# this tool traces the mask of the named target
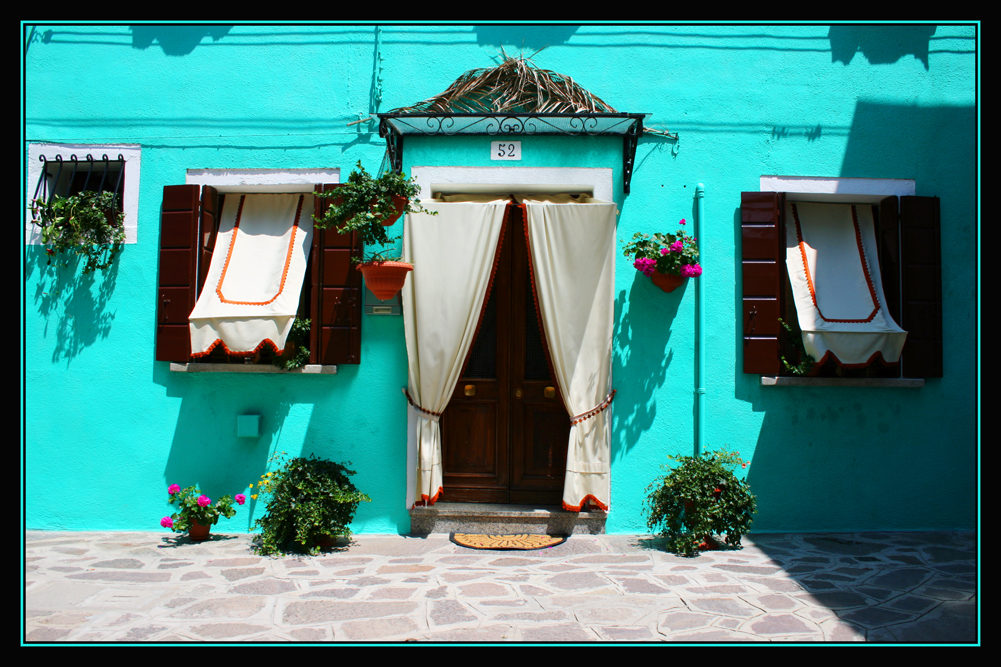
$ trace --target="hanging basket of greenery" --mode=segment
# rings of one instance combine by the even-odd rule
[[[98,269],[107,270],[121,250],[125,241],[124,213],[118,210],[116,196],[110,192],[84,191],[68,197],[53,196],[50,201],[39,199],[32,200],[31,209],[33,222],[41,228],[41,237],[50,258],[64,252],[72,252],[85,258],[84,273],[88,274]]]

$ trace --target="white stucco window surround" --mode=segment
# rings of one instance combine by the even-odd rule
[[[298,193],[305,192],[312,193],[316,184],[339,184],[340,169],[321,169],[296,169],[286,170],[264,169],[188,169],[186,175],[186,184],[208,185],[214,187],[221,193]]]
[[[411,175],[421,187],[420,197],[425,200],[437,193],[450,194],[507,194],[516,192],[523,193],[563,193],[576,194],[588,191],[594,198],[609,202],[613,201],[613,170],[609,168],[494,167],[428,166],[416,166],[411,168]]]
[[[126,244],[138,243],[138,206],[140,186],[141,146],[133,144],[75,144],[31,143],[28,148],[28,156],[25,205],[25,244],[41,244],[40,228],[32,222],[29,205],[36,192],[45,165],[40,158],[44,156],[49,165],[47,180],[50,193],[54,184],[54,162],[57,157],[63,159],[62,177],[67,178],[72,170],[71,159],[75,155],[79,164],[78,171],[89,168],[86,157],[90,155],[98,167],[101,163],[103,156],[107,155],[109,161],[117,161],[120,154],[125,161],[124,185],[122,202],[125,219]]]
[[[900,179],[848,178],[763,175],[760,179],[759,192],[786,192],[787,201],[805,201],[835,203],[878,204],[881,199],[890,196],[914,196],[916,192],[915,180]]]

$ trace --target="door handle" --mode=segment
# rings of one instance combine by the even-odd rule
[[[464,386],[464,395],[470,397],[475,395],[476,389],[475,385],[469,384]]]
[[[548,399],[549,398],[554,398],[556,394],[555,388],[551,386],[547,386],[544,390],[544,397]]]
[[[519,389],[516,389],[514,394],[516,398],[520,399],[522,397],[523,393],[521,388],[517,388]]]

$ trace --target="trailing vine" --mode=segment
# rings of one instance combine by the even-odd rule
[[[96,270],[107,270],[123,247],[125,240],[124,213],[118,210],[116,194],[109,192],[84,191],[68,197],[54,196],[51,201],[32,199],[31,208],[33,222],[41,228],[41,237],[50,258],[63,253],[74,253],[87,259],[82,273],[89,274]]]

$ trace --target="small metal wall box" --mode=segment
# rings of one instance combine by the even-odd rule
[[[401,293],[398,293],[391,298],[384,301],[377,299],[370,289],[364,288],[364,310],[365,314],[374,315],[402,315],[402,302]]]
[[[261,415],[238,415],[237,420],[237,437],[260,437],[260,431]]]

